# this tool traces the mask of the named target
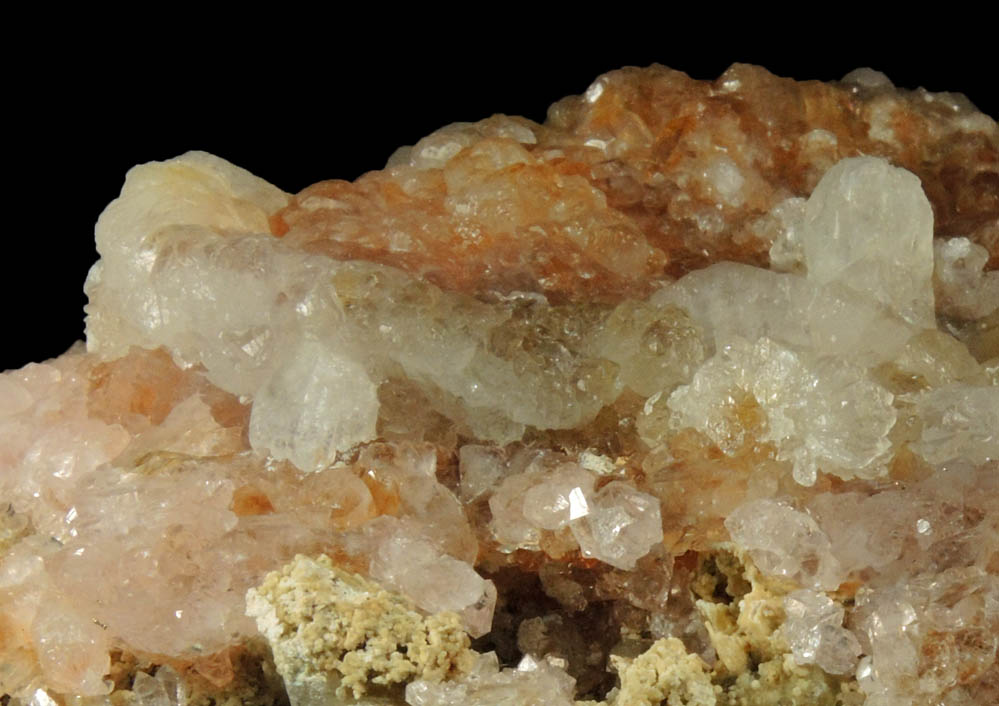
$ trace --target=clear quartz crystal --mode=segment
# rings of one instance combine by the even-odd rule
[[[638,491],[628,484],[620,481],[613,481],[600,489],[593,497],[589,512],[570,524],[571,529],[584,555],[598,559],[620,569],[633,569],[636,561],[649,552],[654,545],[663,540],[661,513],[659,502],[655,497]]]
[[[762,499],[743,504],[725,520],[725,525],[735,542],[749,550],[756,564],[766,573],[789,578],[818,590],[835,590],[845,577],[839,562],[832,553],[830,539],[810,515],[796,510],[785,503],[770,499]]]
[[[371,560],[369,570],[372,577],[387,587],[409,597],[422,609],[430,613],[449,611],[458,612],[471,636],[478,637],[490,631],[496,599],[496,589],[492,581],[482,579],[472,566],[442,553],[434,543],[425,538],[415,536],[411,528],[399,525],[382,538]]]
[[[595,476],[575,464],[564,464],[546,476],[544,480],[528,490],[524,497],[524,517],[537,527],[548,530],[557,530],[576,520],[589,514],[593,498]]]
[[[405,695],[407,704],[411,706],[496,706],[500,705],[535,706],[572,706],[575,681],[559,666],[525,655],[516,668],[499,670],[495,653],[480,655],[473,671],[462,679],[439,684],[418,680],[407,685]]]
[[[861,648],[857,638],[842,626],[845,613],[844,608],[824,594],[808,590],[798,590],[784,597],[784,607],[787,617],[784,630],[796,662],[803,664],[814,663],[830,674],[846,674],[854,671]]]
[[[132,691],[138,701],[139,706],[185,706],[187,702],[186,688],[178,674],[169,665],[158,668],[154,677],[140,671],[136,676],[133,682]]]
[[[293,354],[271,381],[265,384],[255,398],[249,431],[250,442],[257,448],[266,449],[274,458],[291,460],[297,467],[308,471],[321,469],[336,460],[337,453],[374,437],[378,406],[375,387],[363,368],[350,359],[332,355],[321,345],[310,343]]]

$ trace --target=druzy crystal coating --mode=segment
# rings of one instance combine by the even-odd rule
[[[443,127],[354,182],[324,181],[291,195],[219,157],[197,152],[135,167],[96,225],[100,259],[88,276],[87,339],[61,357],[0,375],[0,689],[15,704],[178,706],[214,703],[271,704],[687,704],[691,706],[777,703],[789,695],[809,704],[985,704],[999,697],[999,127],[958,95],[896,89],[879,73],[861,69],[834,83],[798,83],[737,64],[714,82],[700,82],[663,67],[614,71],[552,106],[545,124],[505,115]]]

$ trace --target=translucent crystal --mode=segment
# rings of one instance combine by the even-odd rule
[[[863,570],[869,567],[881,569],[899,557],[921,506],[910,496],[905,496],[896,491],[886,491],[870,496],[854,493],[825,493],[815,496],[809,504],[808,511],[829,538],[831,551],[846,572]]]
[[[593,499],[595,477],[575,464],[565,464],[546,475],[544,480],[530,488],[524,495],[523,506],[524,517],[535,526],[547,530],[557,530],[576,520],[589,514]]]
[[[867,296],[851,290],[832,291],[798,275],[777,272],[730,262],[721,262],[690,273],[652,295],[649,302],[657,306],[675,306],[685,311],[703,328],[708,352],[713,353],[736,338],[752,341],[765,337],[796,351],[807,351],[818,355],[843,357],[864,365],[874,365],[894,358],[917,330]]]
[[[415,706],[569,706],[574,705],[573,690],[575,681],[560,668],[526,655],[516,669],[498,669],[498,662],[494,653],[480,655],[474,670],[462,679],[438,684],[422,680],[412,681],[406,688],[406,703]]]
[[[502,479],[507,467],[506,460],[501,450],[494,447],[468,444],[461,447],[459,456],[460,492],[463,501],[467,501],[475,499],[492,490]]]
[[[868,378],[863,369],[835,359],[803,356],[767,338],[762,338],[753,343],[738,339],[720,349],[717,354],[699,369],[691,383],[674,391],[666,402],[673,414],[669,423],[674,430],[690,427],[703,431],[726,452],[733,453],[749,440],[736,412],[730,411],[733,389],[750,393],[766,416],[766,425],[759,440],[777,442],[779,457],[793,462],[795,479],[804,485],[814,484],[818,469],[845,477],[876,475],[890,445],[887,436],[895,422],[896,414],[892,406],[892,395]]]
[[[131,691],[140,706],[186,706],[188,699],[185,686],[176,672],[171,666],[166,665],[157,669],[155,676],[142,672],[136,674]]]
[[[725,519],[725,525],[735,542],[749,550],[755,563],[766,573],[789,578],[803,585],[819,590],[835,590],[846,576],[832,551],[829,539],[811,516],[777,500],[761,499],[743,504]]]
[[[437,480],[437,457],[434,447],[427,444],[402,443],[398,444],[371,444],[360,453],[357,464],[361,470],[364,482],[380,502],[382,517],[377,519],[379,541],[385,540],[385,532],[397,530],[392,513],[403,514],[403,526],[431,541],[442,551],[464,562],[471,563],[477,558],[478,544],[461,503],[451,490]]]
[[[954,384],[921,393],[916,399],[917,414],[925,421],[921,437],[914,445],[914,450],[931,463],[940,463],[962,456],[976,463],[983,463],[991,459],[999,459],[999,386],[980,387],[960,384]]]
[[[857,638],[849,631],[842,627],[845,612],[842,606],[823,594],[807,590],[799,590],[789,594],[783,599],[787,618],[784,629],[796,662],[800,664],[815,663],[825,671],[834,674],[845,674],[854,671],[862,650]]]
[[[304,346],[275,374],[275,378],[263,386],[255,397],[249,430],[250,440],[255,448],[267,450],[274,458],[291,460],[301,470],[312,471],[325,467],[335,460],[338,453],[374,436],[378,410],[378,404],[375,387],[362,367],[350,360],[333,356],[321,345],[309,344]]]
[[[412,599],[421,609],[431,613],[450,611],[460,615],[467,630],[474,637],[482,636],[490,631],[497,593],[493,582],[481,578],[469,564],[443,554],[431,541],[415,536],[410,528],[400,526],[381,540],[370,562],[370,576],[383,585]]]
[[[671,390],[679,384],[688,381],[705,356],[703,334],[696,322],[679,309],[669,306],[660,308],[633,301],[626,301],[615,308],[595,332],[586,347],[595,354],[613,361],[620,366],[620,381],[642,396]]]
[[[108,634],[90,619],[75,613],[68,606],[49,603],[37,615],[32,625],[31,630],[41,668],[48,676],[54,688],[89,695],[107,694],[112,686],[104,680],[110,667]]]
[[[625,482],[613,481],[596,492],[586,514],[570,523],[570,527],[584,555],[595,558],[619,569],[633,569],[637,560],[649,552],[652,547],[663,539],[660,505],[657,498],[637,490]]]
[[[939,308],[950,315],[970,319],[977,319],[985,316],[999,308],[999,274],[995,271],[984,271],[989,258],[989,250],[965,237],[934,240],[935,267],[934,272],[934,283]]]
[[[518,548],[536,548],[540,539],[540,528],[533,521],[526,517],[524,510],[524,501],[527,491],[543,481],[544,477],[540,472],[513,474],[506,478],[489,500],[489,505],[492,515],[492,532],[497,541],[509,549]]]
[[[776,232],[771,236],[772,244],[768,253],[772,270],[783,272],[804,273],[805,267],[804,261],[803,230],[806,200],[799,197],[792,197],[777,205],[767,216]]]
[[[932,326],[934,322],[934,304],[931,278],[933,273],[933,212],[915,174],[891,165],[887,160],[871,157],[844,159],[825,174],[807,202],[802,238],[808,280],[822,286],[842,287],[867,296],[881,303],[910,323],[920,326]]]
[[[711,83],[659,66],[613,72],[552,107],[544,124],[503,115],[441,128],[353,182],[330,179],[291,195],[216,157],[197,152],[136,168],[97,224],[99,261],[88,276],[87,342],[51,361],[0,374],[0,701],[11,706],[189,706],[196,703],[386,704],[573,704],[623,706],[803,703],[884,706],[975,706],[999,702],[999,417],[997,124],[959,95],[898,89],[881,73],[861,69],[837,83],[799,83],[737,64]]]
[[[32,695],[30,701],[28,702],[29,706],[58,706],[58,704],[46,690],[42,689],[36,689]]]

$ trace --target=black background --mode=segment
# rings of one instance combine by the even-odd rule
[[[523,19],[499,21],[456,14],[434,18],[369,18],[363,22],[307,15],[258,18],[251,27],[183,22],[151,31],[160,19],[139,21],[135,32],[98,37],[66,26],[57,34],[45,33],[7,71],[8,155],[4,269],[0,282],[4,310],[0,370],[59,355],[83,334],[83,281],[94,260],[93,226],[102,208],[118,194],[128,167],[198,149],[218,154],[292,193],[323,178],[352,178],[383,165],[392,151],[451,121],[474,121],[501,111],[543,121],[547,106],[564,95],[581,93],[598,74],[625,65],[665,64],[701,79],[713,79],[734,61],[762,64],[778,75],[831,81],[862,65],[880,69],[901,87],[964,92],[982,111],[998,117],[995,37],[988,37],[987,21],[963,17],[955,27],[935,21],[924,27],[885,26],[862,29],[846,16],[808,21],[796,30],[762,17],[762,26],[735,17],[655,18],[606,7],[575,26],[540,26]]]

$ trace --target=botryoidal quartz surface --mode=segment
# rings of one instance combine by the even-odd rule
[[[100,259],[87,278],[87,340],[56,359],[0,374],[0,688],[4,706],[469,705],[959,706],[999,703],[999,129],[960,95],[896,89],[884,75],[862,68],[831,84],[783,80],[758,67],[736,65],[711,83],[660,67],[614,71],[551,107],[545,124],[503,115],[442,128],[352,183],[327,180],[292,196],[218,157],[198,152],[135,167],[96,225]]]

